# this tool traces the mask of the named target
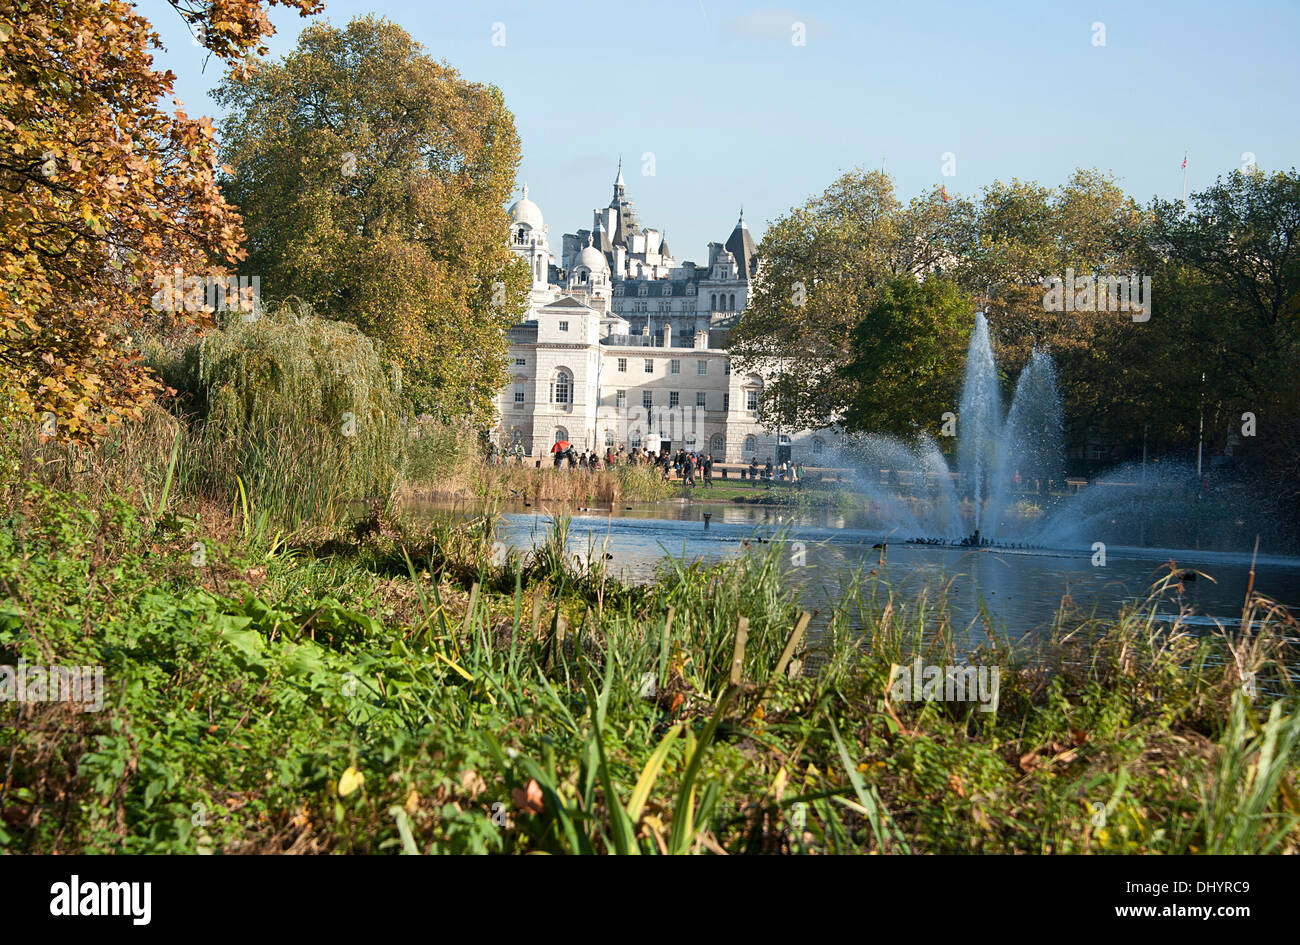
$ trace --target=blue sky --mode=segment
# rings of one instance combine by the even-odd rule
[[[972,194],[996,179],[1061,184],[1076,166],[1108,169],[1140,201],[1181,196],[1183,151],[1189,152],[1187,187],[1192,193],[1240,165],[1249,151],[1264,169],[1291,168],[1300,152],[1300,75],[1294,67],[1294,46],[1300,35],[1300,5],[1295,3],[1113,2],[832,2],[766,5],[695,0],[638,3],[519,0],[449,3],[420,0],[327,0],[323,18],[337,25],[369,12],[388,16],[468,79],[499,85],[516,119],[524,150],[519,179],[542,208],[557,250],[560,234],[591,225],[590,209],[607,204],[620,153],[629,190],[644,225],[663,227],[676,257],[702,260],[708,240],[726,240],[741,204],[757,239],[769,221],[822,190],[843,170],[885,165],[905,199],[942,182],[951,194]],[[221,77],[216,64],[204,65],[183,24],[161,0],[139,0],[137,5],[158,27],[168,48],[156,61],[178,74],[177,91],[190,113],[217,114],[207,92]],[[290,49],[305,21],[277,8],[271,56]],[[942,175],[946,153],[955,155],[955,176]],[[654,154],[654,176],[642,174],[645,153]],[[803,23],[806,45],[794,45],[795,23]],[[505,45],[492,44],[496,23],[504,25]],[[1101,23],[1106,45],[1094,44]]]

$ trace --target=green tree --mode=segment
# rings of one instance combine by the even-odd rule
[[[740,370],[753,370],[771,377],[763,393],[764,418],[774,425],[778,417],[787,426],[819,426],[848,407],[855,397],[854,375],[843,372],[855,328],[871,308],[881,287],[897,276],[941,272],[955,265],[969,238],[973,212],[968,202],[946,200],[938,188],[905,206],[896,198],[892,179],[880,172],[856,170],[839,178],[825,192],[772,223],[757,250],[762,273],[729,340]]]
[[[224,127],[233,173],[224,188],[244,216],[250,255],[242,270],[259,277],[267,295],[297,295],[320,313],[351,322],[377,340],[404,371],[403,391],[414,409],[444,418],[487,419],[506,376],[504,329],[517,321],[526,307],[528,268],[509,253],[505,201],[513,188],[520,150],[514,123],[498,88],[466,82],[456,71],[432,59],[403,29],[382,18],[353,19],[344,30],[318,24],[303,31],[297,48],[279,62],[264,65],[250,76],[230,76],[214,95],[230,109]]]
[[[1151,362],[1181,394],[1182,438],[1194,443],[1201,396],[1204,400],[1207,439],[1214,447],[1224,446],[1231,431],[1241,437],[1240,449],[1255,456],[1268,473],[1276,496],[1300,497],[1300,376],[1295,369],[1300,357],[1300,177],[1295,168],[1287,172],[1234,173],[1192,197],[1189,207],[1176,203],[1156,203],[1155,243],[1165,260],[1155,287],[1156,317],[1165,337],[1165,358]],[[1255,436],[1241,436],[1245,413],[1254,414]],[[1293,516],[1295,504],[1282,503]]]
[[[1196,370],[1204,371],[1216,397],[1232,412],[1265,406],[1295,373],[1300,312],[1297,308],[1297,291],[1300,287],[1300,177],[1294,169],[1288,173],[1234,173],[1192,198],[1190,209],[1169,202],[1156,205],[1158,240],[1170,260],[1170,280],[1197,287],[1197,292],[1180,297],[1178,306],[1167,310],[1171,336],[1180,348],[1197,352]]]
[[[1139,418],[1151,415],[1151,391],[1138,384],[1132,371],[1158,350],[1159,332],[1152,321],[1134,322],[1132,312],[1050,310],[1045,304],[1044,279],[1074,277],[1121,277],[1151,272],[1146,242],[1150,237],[1150,214],[1142,210],[1111,176],[1094,169],[1077,169],[1063,186],[1051,189],[1034,182],[996,182],[983,190],[979,202],[977,247],[960,265],[960,279],[967,289],[983,297],[999,364],[1009,388],[1036,346],[1048,349],[1056,364],[1064,401],[1067,431],[1072,445],[1081,445],[1091,431],[1129,439],[1142,436]]]
[[[939,435],[943,412],[953,410],[963,371],[963,353],[971,332],[974,308],[972,300],[953,282],[938,277],[919,281],[911,276],[898,276],[881,287],[871,308],[853,332],[849,363],[840,371],[853,382],[855,394],[843,422],[849,430],[877,431],[909,437],[924,431]]]

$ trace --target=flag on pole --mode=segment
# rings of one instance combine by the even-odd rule
[[[941,197],[943,202],[946,203],[949,201],[949,197],[946,191],[946,185],[941,185]]]
[[[1187,164],[1187,156],[1186,153],[1182,163],[1182,169],[1186,170]]]

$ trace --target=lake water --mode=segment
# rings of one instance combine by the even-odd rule
[[[568,551],[585,559],[591,553],[608,554],[612,575],[633,583],[648,582],[664,558],[717,561],[738,555],[760,543],[782,537],[791,567],[790,580],[798,587],[803,606],[826,614],[840,598],[840,587],[853,571],[876,572],[899,601],[910,603],[922,594],[931,600],[945,593],[954,626],[982,636],[987,625],[1013,639],[1048,630],[1066,594],[1077,609],[1100,616],[1114,615],[1125,602],[1144,597],[1173,559],[1180,570],[1202,571],[1208,576],[1184,582],[1182,592],[1165,595],[1159,610],[1172,616],[1184,605],[1196,613],[1189,623],[1210,630],[1239,623],[1251,565],[1251,551],[1197,551],[1108,545],[1105,566],[1094,566],[1091,547],[1033,550],[976,549],[909,544],[892,540],[862,515],[820,510],[800,510],[671,500],[655,504],[600,512],[572,511]],[[1262,547],[1255,561],[1255,589],[1300,614],[1300,558],[1271,554]],[[505,513],[499,536],[508,547],[526,548],[545,537],[551,516],[528,508]],[[877,544],[887,542],[883,563]]]

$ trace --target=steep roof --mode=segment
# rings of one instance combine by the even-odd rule
[[[725,249],[735,257],[738,268],[744,278],[749,279],[753,274],[753,263],[756,253],[756,245],[743,218],[743,208],[739,220],[725,244]]]

